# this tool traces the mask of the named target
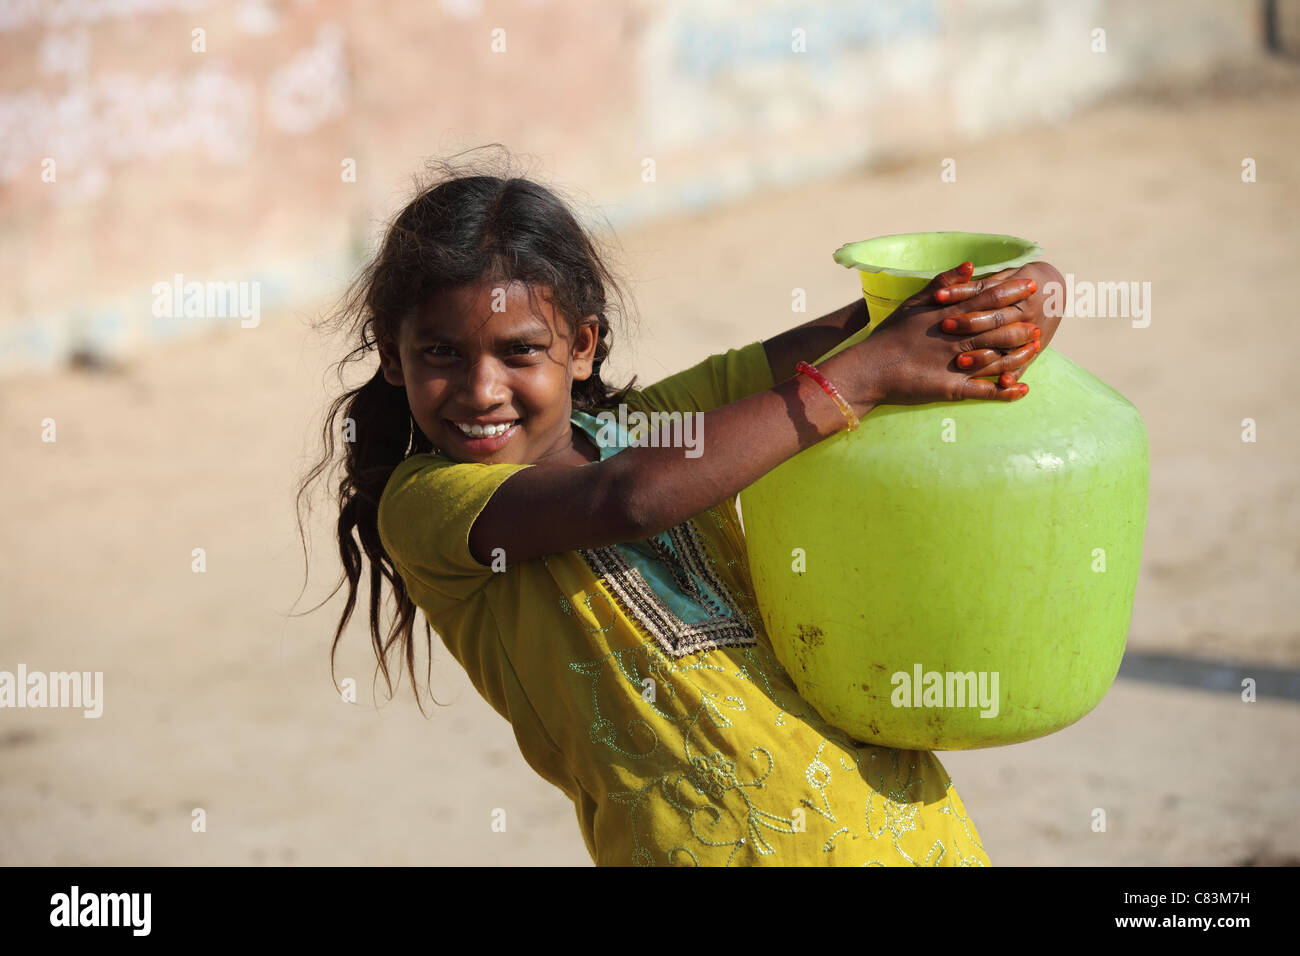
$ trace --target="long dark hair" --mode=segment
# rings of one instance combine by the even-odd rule
[[[545,288],[574,335],[583,316],[597,316],[599,337],[590,378],[572,383],[572,407],[589,413],[621,402],[636,380],[615,391],[602,380],[600,371],[611,347],[611,315],[627,320],[627,297],[591,238],[556,192],[511,171],[513,158],[467,159],[462,155],[431,163],[417,185],[417,194],[389,224],[377,253],[346,291],[340,304],[322,323],[333,333],[343,331],[355,345],[335,366],[343,392],[328,408],[322,430],[324,454],[302,481],[297,498],[299,533],[307,559],[303,515],[311,512],[309,490],[317,480],[339,468],[336,533],[343,571],[333,590],[314,610],[347,585],[347,598],[331,647],[331,675],[341,636],[356,606],[364,556],[369,559],[369,628],[372,646],[392,699],[394,688],[388,665],[389,649],[399,643],[419,703],[413,632],[416,608],[378,536],[378,506],[383,489],[396,466],[410,455],[434,450],[414,420],[403,388],[389,384],[377,367],[361,386],[348,389],[344,374],[357,363],[376,360],[379,343],[395,343],[401,324],[438,291],[481,281],[523,281],[532,290]],[[396,614],[385,635],[382,625],[383,584],[386,579],[395,596]],[[431,664],[433,631],[425,620],[425,642]]]

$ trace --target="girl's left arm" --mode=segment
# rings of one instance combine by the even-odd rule
[[[763,342],[774,382],[781,382],[796,374],[796,366],[801,361],[812,362],[866,325],[869,318],[865,300],[859,297],[851,303],[821,317],[791,328]],[[966,313],[961,304],[985,289],[1015,280],[1033,280],[1037,288],[1031,296],[1018,302],[1014,307],[1021,314],[1017,321],[1031,321],[1043,329],[1042,346],[1046,347],[1057,330],[1061,317],[1053,308],[1050,315],[1045,305],[1054,287],[1058,300],[1063,280],[1058,270],[1047,262],[1035,261],[1015,270],[1009,270],[965,283],[953,282],[953,295],[947,298],[936,295],[935,302],[949,306],[945,315],[958,316]],[[1019,378],[1009,376],[1009,382]]]
[[[762,342],[774,382],[781,382],[796,374],[796,366],[801,361],[812,362],[848,337],[862,329],[869,322],[865,299],[860,296],[851,303],[821,317],[794,327]]]

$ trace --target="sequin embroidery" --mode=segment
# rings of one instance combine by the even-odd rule
[[[668,530],[667,534],[683,566],[674,570],[674,577],[687,596],[710,612],[705,620],[691,625],[678,616],[638,570],[632,567],[616,547],[579,550],[579,554],[628,615],[656,640],[669,657],[678,658],[725,646],[749,646],[757,643],[757,638],[746,617],[708,561],[699,534],[690,520]],[[696,586],[692,575],[698,576],[727,607],[720,607]],[[666,563],[672,556],[665,554]]]

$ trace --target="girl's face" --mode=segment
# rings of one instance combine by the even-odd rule
[[[533,313],[524,283],[483,282],[437,294],[400,330],[395,354],[381,345],[381,363],[387,382],[404,387],[415,421],[440,454],[459,462],[504,463],[582,463],[599,459],[598,451],[570,422],[572,382],[589,378],[598,339],[594,315],[582,322],[572,342],[565,319],[555,311],[545,289],[534,290],[542,315]]]

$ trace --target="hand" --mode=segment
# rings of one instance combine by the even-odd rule
[[[940,326],[942,320],[974,306],[1001,310],[1031,296],[1037,287],[1032,280],[1001,281],[995,288],[970,294],[968,303],[960,307],[935,305],[934,296],[941,288],[967,285],[973,268],[967,263],[941,274],[884,320],[866,339],[835,356],[825,364],[844,358],[841,374],[849,387],[851,398],[860,397],[869,407],[878,404],[917,404],[973,398],[1012,401],[1027,393],[1028,386],[1018,382],[1009,385],[979,380],[979,362],[966,369],[956,359],[965,353],[994,348],[1017,350],[1011,355],[997,357],[1003,364],[991,374],[1022,368],[1033,351],[1035,325],[1031,322],[1012,322],[967,336],[945,335]]]
[[[1057,291],[1063,287],[1063,277],[1050,263],[1040,261],[1027,264],[1017,270],[1007,270],[976,280],[945,283],[934,291],[933,301],[945,305],[963,303],[961,310],[950,313],[941,326],[944,332],[956,335],[968,335],[996,328],[1005,324],[1020,321],[1032,322],[1041,332],[1036,348],[1026,353],[1025,348],[1009,354],[990,347],[977,348],[971,352],[973,374],[983,377],[998,375],[999,385],[1010,386],[1016,383],[1024,369],[1051,340],[1061,321],[1060,307],[1064,296],[1050,297],[1054,283]],[[1021,283],[1030,282],[1036,287],[1032,295],[1013,304],[995,291],[1010,282]]]

